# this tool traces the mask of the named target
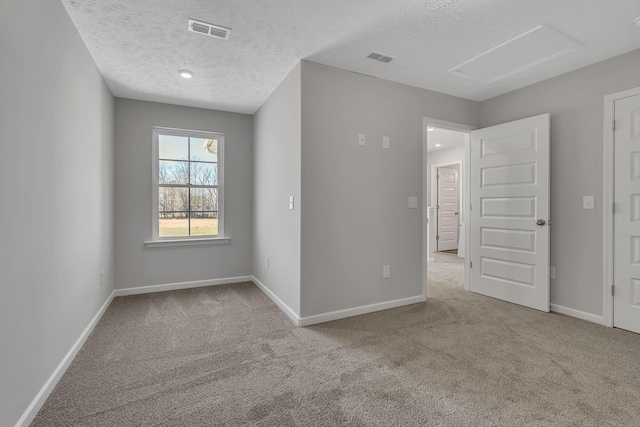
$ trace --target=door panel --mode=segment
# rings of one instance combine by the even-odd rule
[[[545,114],[472,132],[471,167],[471,240],[472,244],[471,291],[544,311],[549,311],[549,254],[550,230],[548,225],[549,215],[549,165],[550,157],[549,115]],[[543,225],[536,225],[539,219],[545,220]]]
[[[438,191],[438,234],[437,247],[438,251],[443,251],[458,249],[458,223],[459,219],[458,215],[459,207],[459,175],[458,170],[446,168],[437,168],[438,181],[437,189]]]
[[[616,207],[614,217],[614,326],[640,333],[640,95],[615,101],[615,194],[614,199]]]

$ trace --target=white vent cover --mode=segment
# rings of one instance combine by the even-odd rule
[[[389,63],[396,59],[390,56],[378,53],[372,52],[367,57],[368,59],[372,59],[381,62],[385,63]]]
[[[210,36],[226,40],[228,40],[230,35],[231,29],[191,19],[189,19],[188,24],[188,30],[192,32]]]
[[[493,48],[449,70],[448,73],[483,83],[489,84],[523,71],[578,49],[581,45],[577,42],[543,25],[540,25]]]

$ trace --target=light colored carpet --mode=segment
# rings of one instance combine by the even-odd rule
[[[35,426],[227,426],[242,425],[271,426],[479,426],[554,425],[569,426],[640,425],[640,336],[556,314],[545,314],[461,290],[461,260],[450,254],[440,254],[430,267],[428,302],[304,328],[295,327],[255,285],[248,283],[116,298],[34,421]]]

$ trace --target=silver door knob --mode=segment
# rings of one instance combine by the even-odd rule
[[[542,219],[540,219],[536,221],[536,225],[541,226],[545,225],[546,223],[546,221]]]

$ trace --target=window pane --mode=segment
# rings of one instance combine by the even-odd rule
[[[191,170],[190,183],[194,185],[218,185],[218,163],[208,163],[192,162],[190,164]]]
[[[203,212],[207,212],[218,211],[218,192],[217,188],[191,188],[191,213]]]
[[[218,223],[217,212],[191,212],[191,236],[218,235]]]
[[[196,160],[208,162],[218,162],[218,138],[209,139],[199,138],[190,138],[191,160]]]
[[[159,237],[170,237],[189,236],[189,227],[188,212],[174,212],[166,213],[159,213]]]
[[[175,161],[166,161],[160,160],[158,167],[159,184],[187,184],[189,177],[188,170],[189,172],[189,162]]]
[[[189,138],[185,137],[165,135],[159,135],[159,159],[188,160],[188,142]]]
[[[165,212],[186,211],[189,209],[189,197],[187,188],[161,187],[159,188],[158,211],[161,215]]]

